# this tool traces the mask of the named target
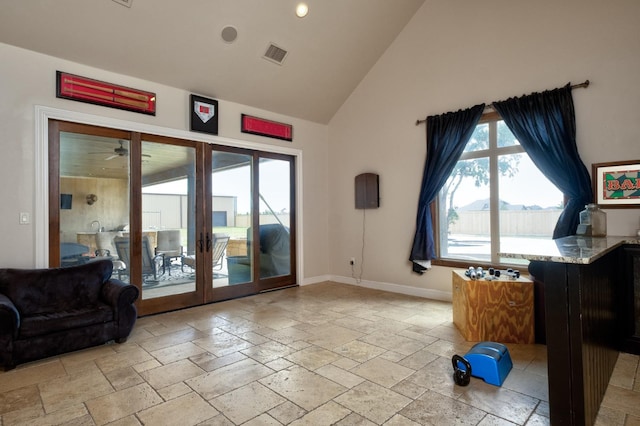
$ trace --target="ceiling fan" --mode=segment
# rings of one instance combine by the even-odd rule
[[[120,140],[119,142],[119,146],[113,149],[113,154],[107,157],[104,161],[108,161],[118,157],[128,157],[129,153],[129,150],[122,145],[126,141]],[[150,158],[151,156],[152,155],[145,154],[141,154],[142,157],[146,157]],[[94,153],[90,153],[93,154],[106,154],[103,152],[96,152]]]

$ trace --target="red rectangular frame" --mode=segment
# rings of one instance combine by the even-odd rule
[[[264,119],[244,114],[241,114],[241,132],[274,138],[288,141],[292,141],[293,135],[293,130],[292,125]]]
[[[137,112],[150,115],[155,115],[156,111],[156,97],[155,93],[140,90],[87,78],[59,71],[57,71],[56,86],[56,97],[62,98]]]

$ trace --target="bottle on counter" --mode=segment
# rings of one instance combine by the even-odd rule
[[[579,216],[580,224],[578,230],[578,235],[585,235],[595,237],[605,237],[607,233],[607,224],[606,213],[599,208],[597,204],[590,203],[586,205],[584,210],[580,212]]]

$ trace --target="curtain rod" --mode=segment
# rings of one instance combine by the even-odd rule
[[[582,83],[577,84],[569,86],[571,89],[582,88],[587,88],[590,84],[590,80],[586,80]],[[425,120],[427,119],[421,119],[423,120],[418,119],[420,120],[416,120],[415,125],[417,126],[427,121]],[[488,104],[486,108],[490,108],[493,102]]]

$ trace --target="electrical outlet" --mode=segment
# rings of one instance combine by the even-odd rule
[[[356,262],[355,258],[353,257],[351,257],[350,260],[350,264],[351,266],[355,266]]]

